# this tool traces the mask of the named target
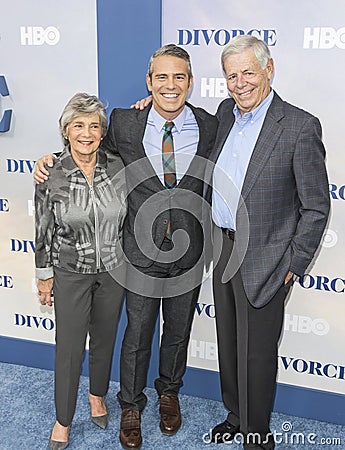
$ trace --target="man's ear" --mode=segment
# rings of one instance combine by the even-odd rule
[[[192,75],[189,80],[189,84],[188,91],[190,91],[193,85],[194,79],[194,78]]]
[[[272,58],[271,57],[268,61],[266,66],[268,79],[271,80],[273,76],[274,72],[274,63]]]
[[[146,81],[147,87],[150,92],[152,91],[152,85],[150,76],[147,73],[146,77]]]

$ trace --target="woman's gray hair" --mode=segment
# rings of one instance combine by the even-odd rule
[[[174,44],[168,44],[156,50],[152,55],[149,61],[148,66],[148,74],[152,82],[153,65],[154,59],[159,56],[173,56],[182,59],[186,61],[188,65],[188,79],[190,80],[192,76],[192,70],[190,56],[187,51],[180,47]]]
[[[86,94],[88,93],[76,93],[68,102],[64,108],[59,121],[60,130],[65,144],[69,143],[67,138],[66,140],[66,134],[68,125],[75,119],[78,117],[83,116],[93,115],[98,114],[102,131],[102,137],[104,137],[106,133],[107,129],[108,121],[107,115],[105,107],[101,101],[99,100],[97,96]]]
[[[238,35],[232,39],[224,48],[222,52],[221,58],[222,68],[225,73],[224,64],[225,60],[229,55],[238,54],[252,48],[257,59],[263,70],[266,67],[267,63],[271,56],[269,49],[265,42],[253,36],[247,35]]]

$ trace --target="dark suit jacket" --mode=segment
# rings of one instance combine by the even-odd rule
[[[196,155],[193,159],[185,175],[175,189],[166,189],[157,176],[149,160],[146,156],[144,147],[142,143],[145,131],[149,109],[142,110],[130,109],[116,109],[112,111],[107,135],[103,142],[102,147],[107,151],[119,153],[126,167],[126,178],[128,194],[128,213],[124,227],[124,250],[129,261],[137,266],[148,267],[156,260],[160,247],[166,234],[168,221],[170,220],[172,233],[176,230],[183,230],[179,240],[181,244],[180,248],[189,249],[177,257],[177,265],[182,268],[192,267],[199,259],[202,254],[204,238],[202,228],[199,224],[203,222],[202,209],[204,185],[203,181],[206,158],[208,158],[214,143],[218,122],[216,118],[200,108],[196,108],[188,104],[195,116],[199,127],[199,141]]]
[[[269,108],[249,163],[241,194],[243,202],[239,206],[237,214],[237,227],[236,238],[239,247],[244,253],[244,258],[240,268],[245,290],[250,303],[259,308],[269,302],[282,284],[289,270],[298,275],[302,275],[311,261],[320,242],[327,221],[330,204],[328,189],[328,180],[324,161],[325,150],[321,140],[321,126],[318,119],[310,114],[284,101],[275,92],[273,100]],[[231,99],[226,99],[220,105],[217,112],[219,124],[215,146],[210,158],[215,163],[234,122],[233,108],[235,102]],[[239,224],[244,224],[249,223],[249,237],[247,240],[245,227],[242,231]]]

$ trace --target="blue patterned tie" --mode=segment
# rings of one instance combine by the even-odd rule
[[[162,157],[164,176],[164,180],[165,186],[169,189],[175,187],[177,183],[176,176],[176,172],[174,151],[172,129],[174,127],[174,123],[170,121],[167,121],[164,126],[164,133],[162,141]]]

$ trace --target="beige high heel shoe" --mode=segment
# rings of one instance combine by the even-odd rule
[[[68,439],[66,442],[57,441],[50,438],[49,441],[49,446],[50,450],[62,450],[66,449],[69,444],[69,443]],[[70,428],[68,425],[68,434],[70,429]]]
[[[94,424],[103,429],[106,429],[109,421],[109,413],[107,412],[106,414],[99,416],[92,416],[91,414],[91,420]],[[107,407],[105,403],[104,398],[103,400],[104,404],[107,411]],[[89,397],[90,399],[90,394]]]

